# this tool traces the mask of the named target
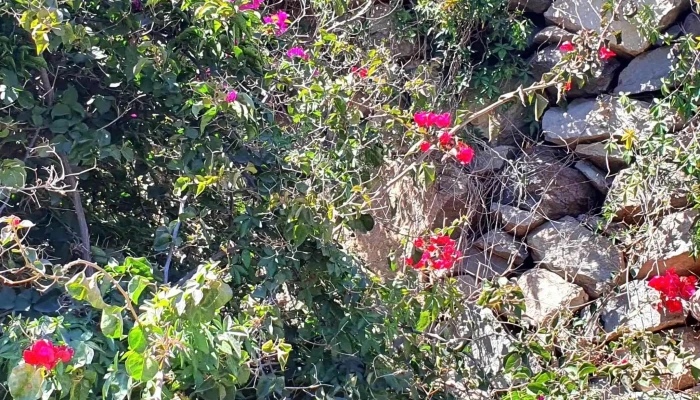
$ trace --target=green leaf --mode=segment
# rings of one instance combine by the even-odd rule
[[[39,398],[41,394],[44,381],[42,371],[38,368],[28,364],[22,363],[13,368],[7,380],[10,392],[14,400],[34,400]]]
[[[268,341],[262,345],[262,351],[266,353],[271,353],[275,352],[274,342],[271,340]]]
[[[55,105],[52,109],[51,114],[52,118],[56,119],[56,117],[70,115],[71,111],[70,107],[64,104],[60,103]]]
[[[20,188],[24,186],[26,181],[26,174],[25,165],[23,161],[16,159],[5,159],[0,164],[0,186],[4,186],[14,188]]]
[[[516,352],[512,352],[508,354],[505,356],[504,367],[505,372],[508,372],[513,370],[516,366],[520,360],[520,355]]]
[[[138,303],[140,296],[147,286],[148,282],[144,277],[140,276],[135,276],[129,281],[127,289],[130,298],[134,303]]]
[[[580,366],[578,374],[580,378],[582,378],[588,375],[594,374],[597,370],[597,369],[593,364],[589,363],[584,363],[584,364]]]
[[[130,350],[134,351],[138,353],[143,353],[146,349],[147,345],[147,341],[146,336],[141,326],[138,325],[131,329],[128,335],[128,342]]]
[[[87,297],[87,288],[85,282],[85,275],[83,271],[73,276],[65,285],[67,292],[75,299],[79,301],[84,301]]]
[[[50,124],[49,129],[53,132],[51,133],[60,134],[68,132],[68,130],[70,126],[70,121],[66,119],[57,119],[59,120],[55,120]]]
[[[682,364],[678,362],[670,362],[667,367],[670,372],[674,375],[679,375],[683,373],[684,372],[684,368]]]
[[[211,107],[213,108],[208,109],[202,117],[200,125],[200,133],[203,134],[206,127],[215,117],[217,114],[217,108],[215,107]]]
[[[431,313],[425,310],[420,313],[420,316],[415,328],[416,328],[417,331],[422,332],[432,323]]]
[[[549,104],[549,100],[544,96],[538,93],[537,93],[534,99],[535,114],[535,118],[538,122],[539,121],[545,110],[548,106]]]
[[[116,339],[120,339],[123,332],[123,321],[121,313],[122,309],[121,307],[113,306],[108,306],[103,309],[100,325],[103,334],[108,337]]]
[[[158,371],[158,367],[156,361],[150,356],[146,356],[132,351],[127,358],[125,365],[127,372],[133,379],[144,382],[152,379]]]

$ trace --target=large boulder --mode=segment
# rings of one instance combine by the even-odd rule
[[[663,179],[648,179],[648,172],[644,171],[635,164],[633,167],[623,170],[615,177],[610,190],[607,195],[605,208],[613,210],[616,215],[615,219],[631,222],[636,222],[654,215],[676,211],[685,208],[688,204],[693,182],[691,177],[686,174],[683,170],[673,163],[661,163],[654,168],[654,175]]]
[[[606,237],[596,235],[584,227],[572,217],[567,217],[557,221],[550,221],[536,229],[528,235],[527,240],[533,259],[541,266],[582,287],[591,298],[598,298],[611,284],[613,278],[623,271],[624,262],[623,255]]]
[[[603,95],[595,99],[577,99],[571,102],[566,109],[557,107],[551,108],[544,113],[542,127],[545,139],[551,142],[575,146],[580,143],[598,142],[613,137],[618,138],[623,136],[625,129],[634,129],[637,133],[637,137],[644,138],[652,134],[649,114],[650,104],[643,101],[629,100],[631,107],[627,107],[621,103],[617,97]]]
[[[533,269],[526,272],[517,279],[517,284],[523,292],[526,310],[524,316],[537,326],[545,324],[564,311],[575,311],[583,306],[588,300],[588,296],[582,288],[565,280],[553,272],[543,269]]]
[[[674,57],[670,46],[658,48],[640,55],[632,60],[626,68],[622,70],[619,76],[618,83],[614,90],[615,94],[625,93],[634,94],[660,90],[663,86],[663,80],[667,78],[671,73],[674,62]]]
[[[522,264],[528,255],[527,247],[524,243],[513,236],[507,233],[499,231],[490,231],[474,242],[474,246],[483,250],[488,255],[494,255],[508,261],[508,264],[512,266],[518,266]]]
[[[375,1],[368,12],[367,15],[370,39],[376,47],[384,43],[395,56],[407,58],[415,56],[418,52],[419,46],[418,40],[415,36],[411,38],[397,34],[401,32],[396,19],[396,8],[394,4]]]
[[[502,224],[505,231],[513,234],[518,237],[524,237],[528,232],[541,225],[546,221],[545,217],[535,211],[527,211],[508,205],[493,203],[490,208],[490,210],[496,217],[498,221]]]
[[[542,215],[550,219],[558,219],[567,215],[577,215],[589,212],[594,207],[599,204],[598,199],[599,195],[593,186],[589,184],[588,179],[580,172],[571,166],[570,160],[566,159],[566,154],[560,150],[540,146],[532,149],[521,158],[516,164],[517,170],[515,175],[509,178],[524,185],[525,201],[534,200],[533,208]]]
[[[646,235],[641,251],[640,268],[637,274],[636,279],[645,279],[650,276],[663,274],[667,269],[674,268],[679,275],[700,274],[700,261],[691,256],[693,248],[693,228],[698,215],[698,210],[686,210],[681,212],[665,215],[657,226],[652,227],[650,232]]]
[[[476,287],[480,287],[481,283],[485,280],[492,280],[494,277],[507,275],[510,271],[510,265],[508,260],[498,256],[489,251],[485,251],[474,247],[468,247],[466,248],[461,248],[463,255],[462,259],[454,266],[452,274],[459,276],[467,276],[471,277]],[[465,280],[465,283],[469,283],[469,280]]]
[[[508,10],[522,10],[541,14],[545,12],[550,6],[553,0],[508,0]]]
[[[700,36],[700,16],[695,13],[689,13],[686,17],[682,25],[682,29],[683,33],[695,36]]]
[[[686,312],[671,313],[664,307],[658,307],[660,300],[659,292],[649,287],[646,281],[631,281],[623,286],[620,292],[602,305],[601,318],[604,330],[609,333],[622,333],[622,330],[641,331],[656,331],[675,326],[682,325],[686,319]]]
[[[643,6],[648,6],[652,17],[650,23],[662,30],[671,25],[679,15],[689,8],[690,2],[686,0],[630,0],[626,2],[621,12],[617,13],[613,21],[608,22],[611,15],[602,13],[607,0],[555,0],[552,5],[544,14],[546,19],[570,31],[591,30],[601,33],[606,30],[612,49],[621,55],[635,56],[644,52],[651,44],[634,19],[639,12],[629,12],[628,10],[640,11]],[[614,2],[615,6],[620,3]],[[616,11],[620,7],[615,7]]]
[[[592,96],[606,92],[611,85],[615,76],[615,73],[619,68],[621,64],[617,59],[610,59],[602,62],[602,69],[593,72],[593,76],[580,89],[577,85],[573,85],[572,89],[566,92],[566,97],[570,99],[587,96]],[[536,52],[529,60],[531,71],[536,80],[540,80],[544,74],[550,72],[562,58],[564,53],[559,50],[558,45],[553,44]],[[554,97],[556,94],[556,88],[550,88],[549,91]]]
[[[595,142],[597,143],[584,144],[578,145],[574,151],[576,155],[591,162],[608,174],[613,174],[618,172],[623,169],[628,167],[628,165],[625,161],[622,153],[617,146],[609,152],[606,148],[606,143],[602,142]]]

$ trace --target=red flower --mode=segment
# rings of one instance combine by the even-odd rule
[[[21,222],[20,218],[19,218],[15,216],[10,216],[8,220],[8,224],[13,227],[15,227],[15,228],[19,226]]]
[[[656,290],[660,293],[661,302],[658,309],[666,308],[670,313],[682,312],[682,299],[688,300],[695,293],[697,280],[696,276],[679,277],[674,269],[669,269],[662,275],[653,277],[647,284]]]
[[[439,249],[434,244],[430,244],[426,249],[426,251],[431,253],[436,251]]]
[[[456,159],[462,164],[468,164],[472,161],[474,156],[474,152],[472,148],[465,144],[461,142],[458,144]]]
[[[559,48],[560,51],[565,52],[570,52],[575,50],[575,46],[569,41],[567,41],[563,43],[562,44]]]
[[[430,150],[431,144],[430,142],[424,141],[420,144],[420,149],[422,152],[426,152]]]
[[[368,70],[365,68],[359,68],[355,66],[354,65],[351,69],[351,72],[361,77],[362,78],[366,78],[368,75]]]
[[[424,112],[419,112],[415,114],[414,115],[414,121],[419,127],[423,127],[427,128],[430,124],[430,120],[432,113]]]
[[[611,50],[606,47],[602,47],[599,51],[599,58],[602,60],[606,60],[615,57],[617,54]]]
[[[442,113],[444,114],[433,115],[433,124],[439,128],[446,128],[450,126],[451,121],[451,117],[450,113]]]
[[[47,340],[39,340],[23,352],[23,359],[28,364],[36,366],[42,366],[50,370],[54,368],[59,361],[66,363],[72,359],[74,353],[73,349],[66,346],[56,346],[51,342]]]
[[[538,395],[537,400],[545,400],[545,396],[543,395]]]
[[[565,83],[563,90],[566,92],[570,91],[572,88],[572,81],[570,80]]]
[[[405,263],[409,266],[413,266],[414,263],[412,257],[406,257],[405,259]]]
[[[413,243],[416,248],[422,248],[425,244],[423,239],[421,238],[416,238]]]
[[[443,146],[448,146],[451,142],[453,138],[452,134],[448,131],[444,131],[439,137],[439,143]]]

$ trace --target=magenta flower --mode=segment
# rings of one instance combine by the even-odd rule
[[[303,48],[299,47],[294,47],[290,49],[289,49],[287,53],[287,57],[292,58],[298,57],[303,59],[304,60],[308,61],[309,59],[309,54],[307,54]]]
[[[258,10],[259,8],[263,2],[263,0],[252,0],[250,3],[242,4],[239,8],[240,11],[251,10]]]
[[[285,11],[280,11],[275,14],[263,18],[263,22],[266,24],[273,24],[277,25],[277,31],[274,33],[279,36],[287,31],[288,27],[288,15]]]
[[[237,92],[234,90],[233,90],[227,94],[226,98],[226,102],[231,103],[237,100]]]

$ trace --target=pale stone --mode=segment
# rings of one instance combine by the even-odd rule
[[[577,146],[574,152],[577,155],[582,158],[590,161],[605,172],[612,173],[616,173],[623,169],[628,167],[628,165],[624,160],[622,153],[616,145],[610,152],[606,147],[606,143],[602,142],[596,142],[598,143],[582,144]]]
[[[681,212],[666,215],[657,226],[652,227],[651,231],[645,236],[647,240],[644,242],[641,261],[642,265],[636,277],[638,279],[645,279],[650,276],[660,275],[673,267],[679,275],[700,274],[700,260],[694,259],[691,255],[693,247],[693,227],[698,215],[698,210],[686,210]]]
[[[634,94],[660,90],[663,86],[663,80],[669,77],[674,63],[674,58],[671,47],[661,47],[640,55],[631,61],[627,67],[621,71],[618,81],[618,86],[613,90],[615,94],[625,93]]]
[[[591,298],[598,298],[612,283],[612,279],[623,270],[624,262],[622,253],[606,238],[595,234],[584,227],[572,217],[566,217],[560,220],[548,222],[533,231],[528,235],[527,240],[533,259],[541,266],[582,287]]]
[[[546,43],[560,45],[564,42],[573,40],[574,34],[556,26],[548,26],[543,29],[536,34],[533,40],[536,45],[544,44]]]
[[[503,229],[507,232],[514,234],[515,236],[522,237],[526,235],[529,231],[541,225],[546,221],[545,217],[534,211],[525,211],[516,207],[495,203],[490,208],[491,212],[495,214],[500,223],[504,225]]]
[[[587,161],[579,161],[575,164],[575,168],[577,169],[585,176],[589,179],[591,184],[600,192],[604,195],[606,195],[609,189],[609,183],[604,173],[599,169],[591,163]]]
[[[534,269],[526,272],[517,279],[517,284],[523,292],[526,309],[524,316],[537,325],[545,324],[550,321],[564,310],[572,312],[577,310],[585,304],[588,300],[588,296],[582,288],[566,281],[558,275],[550,271],[543,269]]]
[[[508,261],[509,265],[513,265],[517,266],[523,263],[525,259],[528,255],[527,248],[524,243],[507,233],[498,231],[490,231],[474,242],[474,246],[483,250],[488,255],[494,255]]]

